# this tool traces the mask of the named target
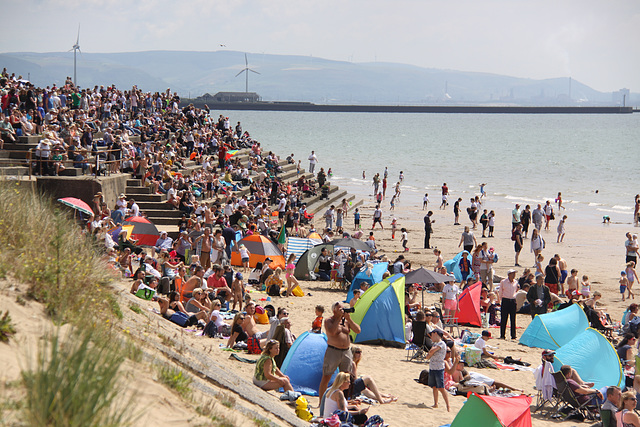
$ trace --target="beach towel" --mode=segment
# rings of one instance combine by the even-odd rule
[[[534,371],[533,374],[535,378],[536,385],[536,389],[541,390],[544,400],[550,400],[553,394],[553,390],[556,386],[555,381],[553,377],[554,370],[553,365],[549,361],[545,361],[543,365],[538,366]]]
[[[257,359],[249,359],[242,357],[235,353],[231,353],[233,354],[230,354],[229,359],[235,359],[241,362],[246,363],[253,364],[257,363]]]

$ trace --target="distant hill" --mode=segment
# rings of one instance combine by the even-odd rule
[[[535,105],[616,105],[617,99],[610,93],[599,92],[577,81],[564,78],[537,80],[491,74],[426,68],[394,63],[355,63],[310,57],[260,54],[248,54],[249,67],[261,74],[249,73],[249,91],[259,93],[264,101],[302,101],[337,104],[458,104]],[[244,67],[244,53],[231,51],[201,52],[175,51],[147,51],[130,53],[83,53],[78,55],[78,84],[82,87],[113,84],[121,88],[128,88],[135,84],[144,91],[162,91],[170,88],[185,97],[194,97],[207,93],[213,94],[220,91],[245,91],[245,75],[236,76]],[[0,66],[32,80],[38,86],[62,84],[66,77],[73,75],[73,54],[69,52],[57,53],[0,53]],[[640,105],[640,94],[632,94],[626,99],[627,105]]]

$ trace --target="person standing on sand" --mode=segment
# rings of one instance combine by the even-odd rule
[[[319,387],[319,396],[323,396],[327,388],[330,379],[337,367],[342,372],[349,372],[353,362],[350,347],[350,342],[349,333],[352,331],[358,334],[361,332],[360,326],[351,319],[350,313],[346,313],[341,302],[335,302],[332,307],[333,316],[324,320],[324,324],[327,340],[328,347],[325,353],[323,365],[323,375]]]
[[[539,232],[541,230],[542,226],[543,219],[545,215],[543,210],[542,209],[541,204],[538,204],[536,209],[532,212],[532,220],[534,224],[535,229]]]
[[[429,193],[425,193],[425,195],[423,199],[423,205],[422,210],[426,210],[428,206],[429,201],[428,194]]]
[[[530,205],[526,205],[525,209],[520,213],[520,221],[522,225],[523,238],[527,240],[527,236],[530,222],[531,222],[531,214]]]
[[[637,264],[637,258],[639,246],[638,245],[637,234],[632,235],[630,232],[626,233],[627,241],[625,242],[626,256],[625,263],[632,261]]]
[[[425,234],[424,245],[424,249],[431,249],[430,244],[430,238],[433,230],[432,229],[432,224],[436,221],[431,219],[433,212],[429,210],[427,214],[424,218],[424,226]]]
[[[506,339],[506,328],[507,320],[510,321],[511,340],[516,340],[516,308],[515,295],[518,290],[518,283],[515,279],[516,275],[516,270],[512,269],[507,272],[508,276],[500,282],[500,287],[498,291],[498,295],[501,302],[501,314],[500,335],[500,339]]]
[[[449,190],[446,183],[443,183],[442,187],[442,202],[440,206],[440,209],[446,209],[447,204],[448,205],[447,201],[449,193]]]
[[[512,240],[514,240],[515,260],[515,266],[519,267],[519,255],[522,249],[523,245],[522,224],[518,224],[513,232]]]
[[[480,194],[481,192],[480,198],[482,198],[486,197],[486,193],[484,188],[486,185],[486,183],[482,183],[481,185],[480,183]]]
[[[546,313],[551,299],[549,288],[544,283],[544,273],[536,273],[535,277],[536,279],[536,283],[530,287],[526,297],[529,302],[531,309],[530,313],[533,319],[536,315]]]
[[[448,394],[444,387],[444,373],[445,367],[444,358],[445,360],[447,346],[442,339],[444,334],[442,330],[438,329],[434,329],[430,334],[433,345],[426,357],[426,359],[430,361],[429,366],[429,374],[428,385],[433,388],[434,402],[433,408],[438,408],[438,391],[441,394],[445,402],[448,413],[450,409]]]
[[[640,194],[639,194],[635,196],[634,207],[634,226],[638,227],[640,220]]]
[[[454,225],[460,225],[459,220],[460,207],[460,203],[462,200],[462,198],[458,198],[454,204],[453,208],[454,214]]]
[[[379,223],[382,230],[384,230],[384,228],[382,222],[382,211],[380,208],[380,204],[376,205],[376,209],[374,211],[373,218],[372,231],[375,227],[376,223]]]
[[[465,226],[464,230],[461,236],[458,248],[459,247],[464,244],[463,249],[470,253],[477,244],[475,237],[468,226]]]
[[[512,211],[512,231],[515,230],[516,226],[521,223],[520,222],[520,209],[519,211],[520,205],[516,204],[514,209]]]
[[[558,205],[558,212],[560,213],[561,208],[562,209],[566,209],[562,204],[562,197],[561,192],[558,192],[558,194],[556,200],[555,200]]]
[[[553,209],[550,203],[551,202],[547,200],[544,209],[546,223],[545,221],[545,230],[549,230],[549,226],[550,220],[552,220],[553,213]]]
[[[314,172],[315,166],[318,162],[317,156],[315,155],[315,151],[312,150],[311,154],[308,158],[308,159],[310,163],[309,169],[309,173],[313,174]]]
[[[568,215],[564,215],[559,222],[557,229],[558,235],[557,239],[557,243],[562,243],[565,235],[565,223]]]

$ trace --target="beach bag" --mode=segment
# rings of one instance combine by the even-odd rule
[[[277,284],[273,284],[269,286],[267,290],[267,294],[270,296],[280,296],[280,288]]]
[[[247,349],[249,354],[261,354],[262,352],[260,345],[260,340],[253,336],[248,338],[247,343]]]
[[[152,299],[156,293],[156,291],[150,288],[146,288],[139,289],[134,295],[138,297],[145,300],[152,300]]]
[[[466,329],[463,333],[462,340],[463,344],[474,344],[476,340],[480,338],[482,334],[471,332],[467,330]]]
[[[169,320],[178,325],[182,327],[185,327],[189,319],[188,315],[182,312],[175,312],[170,318]]]
[[[426,369],[421,371],[418,379],[418,383],[425,385],[428,385],[429,370]]]
[[[465,347],[465,363],[469,366],[471,367],[476,365],[480,363],[481,361],[482,350],[475,347]]]
[[[553,209],[552,209],[549,217],[551,221],[552,220],[555,220],[555,215]]]
[[[215,325],[215,321],[212,320],[208,322],[203,330],[203,335],[208,337],[213,338],[217,335],[217,326]]]

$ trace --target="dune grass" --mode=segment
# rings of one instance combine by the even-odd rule
[[[16,330],[9,314],[9,311],[6,311],[3,316],[1,311],[0,314],[0,342],[6,343],[16,332]]]
[[[0,182],[0,248],[0,271],[30,285],[28,296],[45,304],[47,311],[55,322],[62,323],[87,317],[120,317],[122,313],[110,291],[109,284],[112,280],[95,242],[82,234],[69,209],[52,201],[39,194],[16,187],[11,182]]]
[[[27,425],[40,426],[118,426],[127,424],[131,419],[131,412],[123,394],[118,372],[124,358],[119,341],[113,339],[105,332],[91,327],[86,328],[73,328],[63,339],[59,331],[47,334],[41,343],[36,362],[22,373],[23,384],[26,390],[26,396],[23,402],[23,418]]]
[[[192,382],[192,378],[179,369],[171,366],[163,365],[157,366],[158,381],[174,390],[186,400],[191,394],[191,390],[190,386]]]

